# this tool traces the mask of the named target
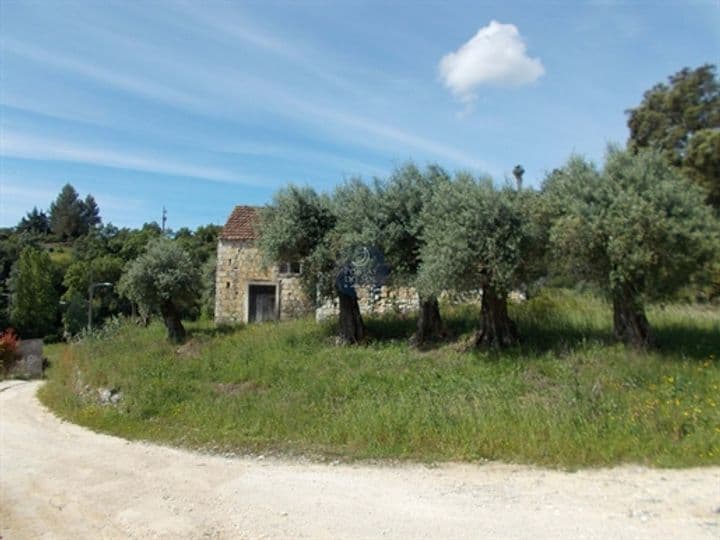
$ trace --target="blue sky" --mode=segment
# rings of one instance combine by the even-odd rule
[[[0,226],[14,225],[31,207],[47,208],[65,182],[71,182],[82,195],[92,193],[98,201],[104,221],[128,227],[159,219],[165,205],[170,228],[223,222],[235,204],[264,204],[278,187],[291,182],[329,190],[346,178],[384,176],[407,160],[490,174],[501,183],[517,163],[524,165],[526,184],[539,185],[547,171],[561,165],[573,151],[601,161],[607,142],[626,142],[625,110],[640,103],[643,92],[685,66],[694,67],[720,59],[720,5],[719,1],[649,2],[437,2],[417,1],[111,2],[1,1],[0,15]]]

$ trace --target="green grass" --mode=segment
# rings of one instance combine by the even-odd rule
[[[72,246],[65,243],[48,243],[43,245],[48,252],[51,260],[62,267],[68,267],[72,262],[73,251],[74,251]]]
[[[656,307],[648,313],[662,349],[645,354],[611,342],[611,309],[599,299],[554,290],[511,309],[525,339],[522,345],[502,353],[467,352],[463,347],[477,319],[477,307],[469,306],[444,310],[453,339],[437,347],[418,352],[405,344],[415,325],[412,319],[371,320],[367,323],[377,339],[365,347],[334,347],[331,328],[307,320],[217,330],[200,324],[191,327],[192,340],[182,353],[165,342],[163,328],[156,324],[146,329],[125,325],[113,339],[73,345],[55,356],[41,399],[62,416],[102,432],[219,452],[285,452],[321,457],[410,459],[424,461],[489,459],[567,467],[633,462],[665,467],[720,464],[720,365],[715,355],[720,349],[720,316],[715,309],[687,306]],[[100,405],[95,398],[97,387],[112,387],[124,392],[118,407]]]

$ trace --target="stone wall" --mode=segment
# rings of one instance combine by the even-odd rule
[[[10,377],[29,378],[42,378],[45,365],[45,360],[43,354],[43,339],[25,339],[19,341],[16,352],[17,357],[7,370],[6,376]]]
[[[302,287],[301,280],[297,277],[282,277],[278,279],[280,295],[280,320],[286,320],[301,317],[313,312],[314,308]]]
[[[415,287],[394,287],[384,286],[380,288],[356,287],[359,307],[362,315],[408,314],[419,311],[419,301]],[[482,290],[460,293],[442,293],[439,298],[440,302],[444,304],[475,304],[480,305],[482,297]],[[327,300],[316,309],[316,320],[321,321],[336,317],[339,312],[339,306],[337,298]],[[509,295],[509,301],[518,303],[525,300],[525,295],[518,291],[512,291]]]
[[[247,297],[248,285],[256,283],[276,286],[279,299],[279,314],[281,319],[295,318],[312,312],[312,307],[305,294],[297,277],[278,275],[276,267],[263,265],[261,252],[250,241],[219,240],[217,254],[215,313],[215,323],[228,324],[247,322]]]
[[[419,307],[419,302],[416,290],[412,287],[395,287],[383,286],[378,288],[366,287],[357,287],[358,303],[362,315],[406,314],[417,311]],[[320,321],[337,316],[339,311],[338,298],[327,300],[316,309],[316,320]]]

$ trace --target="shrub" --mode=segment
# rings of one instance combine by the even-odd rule
[[[19,341],[14,329],[8,327],[4,332],[0,332],[0,361],[3,373],[6,373],[14,363],[17,357],[17,348]]]

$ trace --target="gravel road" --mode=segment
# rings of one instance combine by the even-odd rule
[[[35,396],[40,383],[0,382],[0,536],[3,540],[45,538],[72,539],[177,538],[277,539],[300,538],[325,539],[434,539],[438,538],[569,539],[720,539],[720,468],[681,470],[656,470],[633,466],[570,473],[504,464],[427,466],[423,465],[380,466],[363,464],[333,465],[255,457],[231,458],[211,456],[97,434],[58,419],[41,406]]]

